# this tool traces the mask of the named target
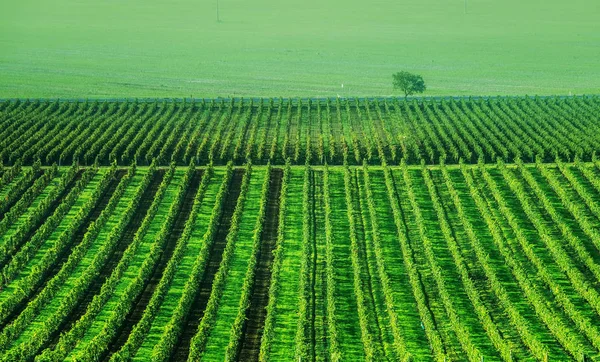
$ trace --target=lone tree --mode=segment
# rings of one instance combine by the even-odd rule
[[[405,71],[403,71],[393,74],[393,83],[394,89],[399,89],[403,91],[405,95],[405,98],[413,94],[418,93],[422,93],[426,90],[426,86],[422,76],[410,73]]]

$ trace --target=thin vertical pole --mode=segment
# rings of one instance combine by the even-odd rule
[[[216,12],[217,22],[220,22],[219,9],[219,0],[217,0]]]

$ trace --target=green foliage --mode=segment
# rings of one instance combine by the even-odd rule
[[[415,352],[414,329],[422,333],[424,346],[437,361],[451,356],[476,362],[497,357],[509,361],[529,357],[554,360],[579,359],[600,349],[600,331],[594,318],[600,313],[600,294],[591,286],[600,276],[592,251],[597,247],[597,216],[600,212],[594,201],[600,189],[597,165],[580,161],[526,164],[519,159],[512,164],[468,164],[431,166],[390,166],[375,145],[389,135],[381,134],[372,140],[374,158],[382,158],[382,167],[369,167],[365,156],[363,167],[306,167],[290,178],[292,167],[288,162],[284,172],[280,220],[265,328],[261,345],[261,359],[274,359],[273,346],[291,346],[289,354],[301,359],[312,358],[312,308],[321,309],[327,328],[316,335],[327,340],[327,349],[320,350],[333,360],[348,356],[345,297],[356,303],[354,333],[366,360],[411,360],[422,356]],[[163,249],[195,164],[184,173],[170,167],[137,234],[96,296],[84,303],[86,292],[115,249],[155,171],[155,163],[143,178],[133,166],[123,177],[95,222],[88,225],[82,240],[70,250],[63,264],[55,263],[119,167],[101,170],[87,168],[76,183],[78,167],[62,168],[65,200],[86,198],[87,202],[71,204],[55,228],[31,240],[20,249],[32,258],[11,258],[0,298],[0,323],[7,323],[0,334],[0,360],[33,359],[48,361],[74,357],[92,360],[104,355],[124,322]],[[155,361],[170,358],[199,287],[233,169],[231,162],[222,181],[209,181],[215,166],[206,168],[189,218],[139,323],[134,326],[123,348],[112,356],[112,362],[147,357],[136,354],[141,345],[158,336],[158,343],[152,344]],[[222,261],[190,352],[191,360],[201,360],[211,343],[211,332],[219,328],[226,360],[236,360],[252,291],[269,191],[269,165],[263,180],[250,182],[251,168],[248,164],[235,210]],[[207,214],[207,230],[190,260],[191,270],[176,300],[167,300],[176,274],[183,260],[208,184],[213,190]],[[39,212],[27,205],[44,199],[43,190],[60,177],[59,168],[39,169],[23,169],[19,177],[44,170],[4,217],[13,220],[16,214]],[[323,174],[322,219],[315,225],[311,219],[311,172]],[[320,275],[326,283],[312,285],[312,232],[322,232]],[[235,265],[242,288],[232,302],[224,303],[224,291]],[[251,240],[245,243],[250,260],[240,265],[233,263],[242,229]],[[173,311],[159,328],[160,334],[149,334],[164,305],[174,301]],[[86,312],[70,326],[67,320],[83,301]],[[297,257],[294,282],[282,265]],[[338,225],[348,225],[349,240],[342,240],[335,231]],[[57,347],[43,350],[46,341],[60,331]],[[245,218],[248,200],[258,201],[251,218]],[[293,333],[282,342],[281,323]],[[284,228],[288,220],[302,220],[295,228]],[[348,266],[338,267],[343,247]],[[2,220],[2,234],[15,228]],[[282,313],[297,315],[289,326]],[[319,300],[312,295],[314,287],[322,288]],[[400,289],[406,289],[406,299],[397,298]],[[291,295],[286,288],[293,282],[296,290]],[[138,187],[131,184],[133,176],[141,180]],[[36,250],[54,243],[43,254]],[[294,219],[288,217],[292,212],[302,212]],[[342,199],[345,210],[335,209]],[[44,223],[57,217],[51,212]],[[297,253],[285,252],[294,247]]]
[[[22,244],[26,242],[29,234],[34,232],[39,227],[40,229],[35,233],[46,234],[54,229],[52,226],[57,224],[62,216],[68,211],[68,208],[75,200],[84,183],[80,181],[78,189],[70,190],[71,185],[75,178],[78,172],[78,166],[73,164],[62,176],[57,187],[51,190],[42,201],[38,203],[34,211],[27,216],[27,221],[19,225],[13,234],[3,240],[0,246],[0,260],[5,268],[7,259],[16,253]],[[53,210],[53,206],[57,204],[60,200],[60,196],[65,194],[69,192],[70,197],[67,197],[62,208],[58,207],[54,213],[52,218],[50,214]],[[40,236],[35,240],[39,243],[44,237]],[[87,172],[87,178],[91,177],[91,172]]]
[[[252,292],[252,287],[260,250],[261,236],[265,219],[270,180],[270,165],[268,165],[265,179],[262,184],[258,220],[257,218],[252,239],[252,253],[246,271],[240,299],[239,306],[235,319],[230,329],[229,342],[225,351],[225,361],[235,361],[240,347],[241,337],[246,317],[246,313],[250,305],[250,300]]]
[[[402,71],[396,73],[392,75],[393,81],[393,85],[394,89],[399,89],[405,94],[405,98],[416,93],[422,93],[426,90],[426,86],[422,76],[415,74],[410,73],[406,71]]]
[[[0,337],[0,340],[5,341],[7,336],[17,337],[18,333],[31,326],[31,321],[37,317],[37,311],[49,304],[73,272],[77,265],[81,263],[85,256],[87,250],[95,240],[108,221],[135,173],[132,167],[116,188],[106,208],[94,223],[90,225],[81,243],[76,246],[70,254],[66,262],[55,276],[49,281],[47,285],[29,304],[13,323],[8,326]],[[109,240],[100,249],[94,261],[90,266],[78,279],[69,291],[66,299],[71,302],[61,304],[57,311],[48,318],[40,327],[36,328],[37,335],[48,336],[58,328],[76,305],[77,301],[85,291],[104,262],[114,243]],[[13,297],[5,300],[2,307],[3,311],[11,312],[19,304],[18,294]],[[43,338],[27,345],[26,352],[18,348],[12,353],[25,354],[35,354]],[[38,282],[41,275],[33,275],[23,281],[30,287],[21,287],[26,291]],[[37,280],[31,277],[36,276]]]
[[[176,245],[171,258],[168,263],[158,284],[144,312],[140,321],[135,325],[121,349],[111,356],[111,361],[117,361],[128,360],[134,356],[147,334],[167,294],[178,265],[181,261],[186,250],[186,245],[189,240],[196,217],[210,179],[214,170],[209,166],[205,171],[194,199],[194,203],[192,209],[184,227],[184,230]],[[195,164],[192,162],[186,175],[183,185],[190,181],[193,172],[196,172]],[[167,350],[162,356],[166,359],[171,351]]]
[[[276,336],[274,335],[275,323],[275,309],[280,287],[280,277],[283,254],[285,245],[283,244],[284,239],[285,215],[287,208],[287,193],[291,170],[291,166],[287,162],[284,172],[281,191],[280,203],[279,226],[277,234],[277,239],[274,251],[274,258],[272,266],[272,271],[269,292],[269,301],[266,308],[267,314],[265,321],[259,355],[259,361],[266,361],[270,360],[271,349],[273,340]]]
[[[371,99],[284,100],[187,102],[0,102],[0,158],[11,166],[0,166],[0,361],[25,360],[51,361],[68,359],[99,360],[111,355],[112,361],[172,358],[188,321],[199,323],[189,351],[190,360],[238,359],[256,281],[266,215],[270,215],[269,180],[272,165],[285,162],[270,283],[259,359],[345,360],[358,355],[369,361],[388,360],[580,360],[600,352],[600,293],[596,287],[600,274],[597,252],[600,248],[600,162],[595,158],[600,146],[599,98],[518,98],[433,100]],[[225,242],[225,249],[208,297],[199,291],[213,248],[230,187],[235,163],[245,163],[246,169]],[[187,221],[180,211],[197,163],[208,162]],[[120,333],[137,307],[144,310],[128,336]],[[199,297],[207,297],[201,320],[188,319]],[[128,339],[119,351],[111,351],[118,335]],[[114,178],[124,163],[131,165],[119,183]],[[158,264],[168,245],[174,249],[166,264]],[[157,265],[166,266],[156,283],[150,284]],[[170,239],[176,225],[184,225],[179,240]],[[42,166],[56,161],[73,163],[71,167]],[[151,184],[156,194],[142,201]],[[176,166],[186,161],[186,172]]]
[[[24,120],[6,118],[5,127],[0,136],[6,138],[5,147],[0,149],[0,162],[9,165],[0,177],[0,187],[19,181],[24,188],[28,183],[18,175],[20,165],[31,165],[39,160],[41,166],[76,162],[85,165],[110,165],[116,161],[119,165],[128,166],[132,164],[147,165],[156,158],[159,165],[167,166],[172,162],[183,167],[193,160],[198,164],[224,165],[230,161],[240,166],[249,161],[256,165],[283,164],[288,158],[293,165],[304,165],[308,159],[311,165],[361,165],[364,159],[370,165],[377,165],[385,161],[396,165],[403,157],[407,164],[437,164],[441,158],[448,164],[456,164],[460,160],[472,164],[481,159],[491,164],[499,157],[506,159],[521,158],[531,163],[539,156],[543,162],[553,162],[557,157],[570,162],[576,158],[589,162],[600,149],[600,126],[596,116],[600,109],[598,97],[574,98],[545,98],[519,97],[448,100],[414,99],[407,101],[398,98],[376,99],[331,99],[303,102],[299,99],[280,100],[276,102],[245,103],[213,102],[204,106],[190,102],[166,101],[145,103],[125,102],[61,103],[48,115],[47,110],[54,107],[54,102],[40,102],[38,107],[24,106],[20,113]]]
[[[190,359],[194,360],[198,360],[204,348],[211,329],[214,326],[220,299],[223,291],[235,248],[235,243],[239,229],[240,223],[252,172],[252,168],[251,164],[247,164],[243,178],[240,193],[232,217],[231,225],[227,236],[225,249],[223,253],[220,265],[213,282],[210,296],[201,321],[195,334],[190,343]]]
[[[152,353],[153,357],[162,360],[168,357],[172,352],[182,331],[184,321],[191,306],[199,290],[203,274],[207,264],[210,250],[214,242],[214,234],[217,232],[218,224],[222,211],[224,200],[233,170],[232,163],[229,162],[226,173],[217,195],[215,204],[211,214],[208,228],[203,237],[203,246],[193,266],[192,272],[185,285],[184,292],[177,304],[177,306],[171,317],[158,342],[154,347]],[[195,354],[194,350],[190,349],[190,354]]]

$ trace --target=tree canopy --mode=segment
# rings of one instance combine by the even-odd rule
[[[406,71],[401,71],[393,74],[393,83],[394,89],[399,89],[405,93],[405,97],[417,93],[422,93],[426,90],[426,86],[422,76],[415,74],[410,73]]]

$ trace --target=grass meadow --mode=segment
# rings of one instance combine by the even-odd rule
[[[468,0],[466,8],[463,0],[375,0],[369,1],[341,0],[220,0],[220,22],[216,22],[216,0],[193,1],[189,0],[157,1],[22,0],[3,4],[0,22],[0,97],[43,97],[82,98],[106,97],[327,96],[372,96],[393,94],[390,75],[400,69],[422,74],[428,86],[427,95],[559,95],[600,93],[600,73],[597,67],[600,56],[600,4],[587,0],[560,1],[556,0]]]

